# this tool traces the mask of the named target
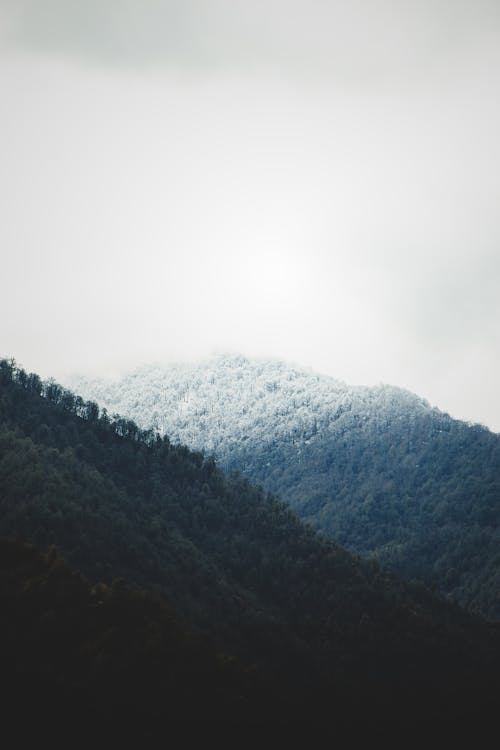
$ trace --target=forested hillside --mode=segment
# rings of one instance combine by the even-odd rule
[[[389,386],[355,387],[277,362],[252,361],[239,356],[223,356],[198,365],[143,368],[116,382],[74,379],[75,388],[85,396],[94,398],[109,410],[127,415],[143,426],[167,433],[172,440],[216,456],[218,464],[226,470],[236,469],[286,501],[306,521],[352,551],[370,557],[407,578],[419,579],[463,605],[497,620],[500,616],[500,437],[485,428],[455,420],[409,392]]]
[[[111,420],[92,402],[86,402],[52,382],[45,383],[4,360],[0,364],[0,533],[42,545],[57,544],[70,563],[93,581],[109,585],[117,576],[164,596],[177,613],[176,621],[207,638],[207,654],[221,651],[238,660],[235,675],[222,673],[221,691],[253,669],[273,696],[271,708],[297,718],[356,723],[358,715],[383,723],[458,716],[465,707],[470,715],[490,716],[498,696],[500,644],[498,629],[433,596],[421,586],[406,584],[379,570],[374,563],[362,562],[301,523],[285,505],[242,479],[225,477],[212,461],[148,432],[126,419]],[[9,624],[14,605],[8,602],[1,615],[14,638],[18,629]],[[75,588],[86,602],[90,591],[75,578]],[[71,626],[62,614],[61,629],[65,639]],[[44,617],[37,627],[52,629],[53,619]],[[69,606],[69,617],[76,617],[79,604]],[[254,687],[243,680],[250,701]],[[43,599],[47,586],[34,587]],[[214,662],[207,655],[209,680]],[[269,717],[256,700],[256,712]],[[119,638],[113,625],[107,635]],[[186,684],[174,676],[175,685]],[[43,640],[34,639],[43,651]]]
[[[171,731],[172,725],[182,721],[250,721],[254,715],[266,715],[266,703],[277,713],[283,710],[276,695],[271,694],[259,675],[216,651],[202,638],[191,633],[178,622],[173,612],[159,597],[128,588],[119,578],[111,585],[90,583],[68,567],[54,547],[42,554],[32,546],[0,538],[0,642],[3,737],[12,726],[18,742],[29,732],[39,744],[42,738],[68,738],[78,727],[78,738],[96,742],[95,738],[145,740]]]

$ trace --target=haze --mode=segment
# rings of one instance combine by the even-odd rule
[[[499,3],[428,0],[365,2],[199,0],[127,2],[0,0],[0,180],[1,222],[0,353],[43,375],[114,374],[146,362],[194,359],[220,350],[283,358],[354,383],[386,382],[409,388],[458,418],[481,422],[500,432],[500,266],[498,209],[500,194],[500,7]]]

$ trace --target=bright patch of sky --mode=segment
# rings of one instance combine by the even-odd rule
[[[26,368],[61,378],[73,370],[89,374],[114,374],[149,361],[192,360],[217,350],[291,360],[352,383],[388,382],[413,390],[452,415],[500,429],[500,227],[497,214],[500,203],[500,7],[497,2],[431,0],[338,2],[206,0],[143,1],[0,0],[0,177],[2,274],[0,278],[1,354],[15,356]]]

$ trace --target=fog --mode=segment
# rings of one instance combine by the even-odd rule
[[[146,362],[196,359],[217,350],[282,358],[354,383],[387,382],[409,388],[458,418],[481,422],[500,432],[500,254],[499,250],[500,148],[500,22],[497,2],[193,2],[93,2],[0,0],[0,199],[1,203],[0,352],[45,375],[114,374]]]

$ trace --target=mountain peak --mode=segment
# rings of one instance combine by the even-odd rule
[[[372,387],[349,385],[328,375],[321,375],[276,359],[250,358],[236,353],[220,353],[198,363],[163,365],[145,365],[117,380],[109,381],[74,377],[69,385],[85,397],[94,399],[110,411],[118,411],[134,419],[141,427],[154,429],[167,434],[173,442],[185,443],[196,449],[220,454],[230,446],[243,440],[249,445],[262,443],[266,432],[265,426],[272,421],[272,437],[290,435],[296,440],[308,440],[320,430],[346,429],[345,419],[364,420],[371,418],[389,419],[402,410],[420,413],[431,408],[425,400],[403,389],[383,384]]]

